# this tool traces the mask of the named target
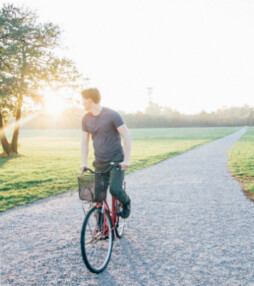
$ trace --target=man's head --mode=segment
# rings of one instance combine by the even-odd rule
[[[95,104],[99,104],[101,99],[101,96],[99,90],[96,88],[88,88],[90,89],[86,89],[81,92],[82,97],[83,101],[83,104],[86,110],[86,111],[90,111],[92,106]]]

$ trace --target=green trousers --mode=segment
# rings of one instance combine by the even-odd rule
[[[109,190],[112,196],[114,197],[123,204],[129,203],[130,199],[125,190],[123,185],[125,173],[125,171],[117,168],[112,168],[111,170],[106,173],[102,175],[95,175],[95,201],[101,201],[105,199],[106,199],[107,190],[109,185]],[[106,171],[109,167],[110,162],[106,163],[101,163],[94,161],[93,165],[94,165],[96,173],[97,172],[102,172]],[[113,162],[117,162],[119,163],[123,161],[123,160],[122,156],[118,156]]]

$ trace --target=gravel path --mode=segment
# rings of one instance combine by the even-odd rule
[[[40,201],[25,207],[20,207],[0,214],[1,276],[2,285],[169,285],[254,285],[254,204],[245,197],[238,182],[228,173],[226,152],[242,135],[247,130],[243,129],[235,133],[134,173],[127,176],[127,186],[132,199],[132,214],[128,221],[124,239],[115,241],[111,260],[106,270],[98,275],[90,273],[83,264],[79,244],[81,224],[84,217],[81,205],[76,192],[72,195],[68,193]]]

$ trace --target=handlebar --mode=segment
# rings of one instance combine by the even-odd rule
[[[121,165],[119,163],[113,162],[111,162],[108,164],[105,165],[110,165],[108,169],[102,172],[96,172],[91,169],[87,167],[84,168],[83,173],[82,171],[79,175],[83,174],[84,172],[88,171],[93,174],[97,174],[99,175],[104,174],[111,170],[113,168],[117,168],[121,169]]]

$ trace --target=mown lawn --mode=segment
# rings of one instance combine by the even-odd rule
[[[243,184],[245,191],[247,191],[248,197],[254,201],[254,127],[249,127],[247,131],[243,137],[232,147],[228,153],[230,159],[229,163],[229,167],[234,176]]]
[[[81,162],[80,155],[80,138],[81,134],[80,130],[21,130],[19,151],[21,155],[15,158],[9,158],[0,157],[0,211],[4,211],[15,206],[26,204],[42,198],[72,190],[77,189],[77,182],[76,177],[79,172],[79,167]],[[130,172],[140,169],[176,155],[187,150],[237,131],[240,128],[165,128],[161,129],[131,129],[133,143]],[[93,150],[90,146],[89,163],[91,164],[93,160]]]

